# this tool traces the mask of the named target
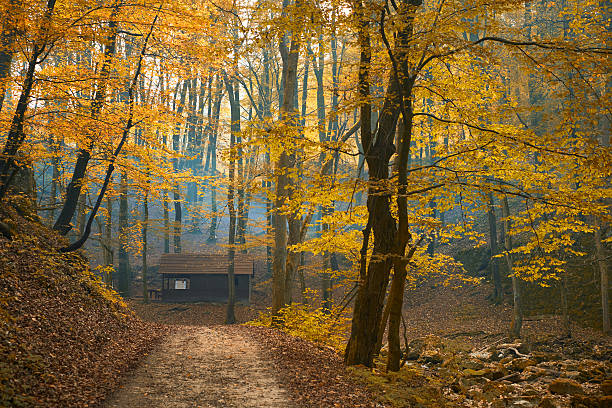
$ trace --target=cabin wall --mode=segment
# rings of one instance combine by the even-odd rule
[[[223,303],[227,302],[228,286],[228,280],[227,275],[217,274],[162,274],[162,302],[208,302]],[[248,304],[250,291],[250,275],[235,275],[236,295],[236,301],[240,303]],[[180,289],[168,288],[166,279],[174,279],[172,278],[189,279],[189,285],[188,289]]]

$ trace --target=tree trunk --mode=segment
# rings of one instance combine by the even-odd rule
[[[223,84],[221,80],[218,80],[218,87],[214,105],[213,104],[212,115],[210,125],[211,128],[209,140],[209,146],[207,156],[207,162],[205,165],[205,170],[209,168],[209,177],[214,182],[210,190],[211,212],[212,216],[211,218],[207,243],[216,243],[216,232],[218,219],[217,212],[217,208],[216,187],[214,181],[217,178],[216,153],[220,108],[223,95]]]
[[[107,196],[106,205],[106,212],[107,210],[105,225],[103,243],[103,252],[104,262],[105,266],[109,267],[114,268],[114,259],[112,247],[112,210],[113,204],[111,198]],[[113,278],[111,272],[106,277],[106,282],[109,287],[113,287]]]
[[[287,298],[289,280],[287,274],[287,217],[281,210],[289,198],[291,181],[288,171],[295,166],[295,156],[283,149],[275,167],[276,179],[276,190],[275,211],[272,218],[274,233],[273,274],[273,289],[272,312],[275,316],[289,302]],[[291,132],[299,125],[294,104],[297,80],[297,69],[300,46],[300,34],[294,33],[291,39],[290,49],[287,50],[285,37],[279,46],[283,62],[283,73],[282,78],[284,83],[281,108],[281,119]],[[297,0],[295,5],[298,9],[302,2]]]
[[[234,277],[235,253],[235,243],[237,224],[235,202],[235,173],[236,159],[233,152],[240,133],[240,104],[238,87],[235,78],[225,78],[227,92],[230,101],[231,119],[230,154],[228,166],[228,176],[229,174],[227,199],[229,218],[228,259],[229,257],[228,276],[228,298],[226,310],[226,324],[233,324],[236,322],[235,313],[235,281]]]
[[[402,3],[398,11],[406,22],[397,33],[394,54],[399,66],[395,66],[389,80],[383,106],[381,110],[375,137],[371,136],[365,123],[370,123],[371,110],[366,106],[361,106],[362,122],[362,142],[369,170],[369,178],[372,182],[369,187],[367,203],[369,215],[369,223],[374,236],[374,249],[365,276],[360,281],[351,324],[351,335],[345,351],[344,362],[349,365],[361,364],[370,367],[373,363],[384,299],[393,262],[393,258],[402,257],[409,237],[406,215],[405,200],[398,200],[400,220],[399,230],[391,211],[391,192],[380,184],[389,178],[389,161],[395,150],[394,146],[395,130],[400,110],[403,110],[404,119],[408,121],[402,136],[402,145],[408,142],[408,146],[399,151],[400,156],[397,160],[404,168],[404,172],[399,174],[400,189],[398,193],[398,198],[406,187],[401,178],[405,178],[411,128],[411,112],[407,113],[404,105],[409,99],[413,80],[407,66],[409,39],[412,33],[413,18],[417,5]],[[359,85],[360,95],[364,95],[369,87],[368,76],[370,52],[367,15],[362,3],[358,1],[357,13],[360,19],[359,36],[361,55]]]
[[[166,190],[164,190],[162,198],[163,202],[163,222],[164,228],[163,232],[164,236],[164,253],[170,253],[170,229],[169,214],[168,195]]]
[[[16,27],[13,26],[9,21],[5,19],[5,24],[1,27],[0,38],[0,112],[1,112],[7,89],[7,80],[10,74],[10,69],[14,52],[13,48],[14,46],[14,40],[17,33]],[[18,6],[18,0],[9,0],[10,7],[13,8]]]
[[[129,297],[130,281],[130,275],[129,256],[127,249],[129,237],[128,213],[128,183],[126,170],[121,172],[119,206],[118,234],[119,238],[118,259],[119,263],[118,268],[118,291],[121,296],[125,298]]]
[[[173,233],[174,246],[173,247],[174,253],[180,253],[182,249],[181,245],[182,225],[182,214],[180,185],[176,183],[173,189],[173,198],[175,214]],[[185,80],[184,79],[180,94],[180,101],[175,106],[176,114],[180,117],[183,113],[189,81]],[[173,134],[173,149],[176,154],[180,153],[181,124],[177,122]],[[179,158],[172,158],[174,171],[179,171]]]
[[[149,219],[148,196],[148,185],[147,188],[144,192],[143,203],[143,212],[142,235],[142,240],[143,244],[142,253],[142,268],[143,300],[144,304],[149,302],[148,293],[148,282],[147,284],[148,276],[147,251],[148,251],[148,225]]]
[[[489,263],[491,271],[491,274],[494,285],[493,299],[495,304],[499,304],[502,302],[503,294],[501,278],[499,267],[499,265],[495,256],[498,252],[497,237],[497,222],[495,212],[495,207],[493,194],[490,192],[488,195],[488,204],[487,209],[489,232],[489,239],[490,259]]]
[[[509,217],[510,217],[509,205],[507,197],[504,195],[502,209],[504,219],[503,223],[504,227],[504,232],[503,230],[505,249],[506,250],[505,257],[507,262],[509,274],[512,276],[513,301],[513,319],[511,327],[511,336],[514,338],[521,338],[521,333],[523,316],[522,315],[522,302],[521,289],[519,279],[515,274],[513,270],[513,264],[512,255],[510,252],[512,249],[512,242],[510,234],[511,224]]]
[[[609,293],[608,269],[605,251],[602,242],[602,228],[601,221],[597,216],[596,221],[594,236],[596,251],[597,262],[600,273],[601,296],[602,318],[602,329],[605,334],[610,333]]]

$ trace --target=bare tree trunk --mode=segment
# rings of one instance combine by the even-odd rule
[[[77,220],[76,224],[77,226],[78,236],[82,235],[84,231],[86,220],[86,208],[87,192],[85,192],[79,195],[77,210]]]
[[[287,285],[291,283],[287,275],[287,216],[280,211],[289,199],[291,180],[287,171],[295,166],[295,156],[283,150],[274,168],[277,176],[276,190],[275,211],[272,218],[275,240],[273,259],[273,289],[272,312],[275,316],[289,301],[286,296],[290,290]],[[289,128],[295,128],[299,124],[294,104],[297,79],[297,69],[300,46],[300,34],[293,33],[289,50],[286,45],[286,37],[281,41],[280,48],[283,64],[283,96],[281,108],[281,118]],[[298,9],[302,1],[297,0],[295,5]]]
[[[164,253],[170,253],[170,232],[169,211],[168,198],[167,191],[164,190],[162,198],[163,202],[163,214],[164,236]]]
[[[1,27],[0,38],[0,112],[2,109],[4,100],[7,89],[7,79],[10,74],[10,69],[14,52],[13,48],[14,44],[14,40],[16,33],[16,27],[14,27],[5,19],[6,24]],[[8,0],[12,7],[16,7],[17,1],[15,0]]]
[[[228,168],[229,181],[228,179],[228,192],[227,199],[229,215],[229,227],[228,250],[229,265],[228,270],[228,298],[226,310],[226,324],[233,324],[236,322],[235,313],[235,281],[234,277],[235,253],[235,243],[237,224],[235,202],[235,172],[236,160],[232,152],[229,159]],[[240,133],[240,108],[239,89],[234,78],[226,78],[225,79],[228,96],[230,101],[231,121],[230,152],[235,148],[236,140]]]
[[[602,331],[607,334],[610,333],[610,324],[609,301],[609,292],[608,269],[605,251],[602,242],[602,228],[601,221],[597,216],[596,221],[594,236],[596,251],[597,262],[600,273],[601,296],[602,318]]]
[[[504,219],[503,223],[504,227],[503,233],[506,253],[505,254],[509,273],[512,278],[513,300],[513,319],[511,329],[511,335],[515,338],[521,338],[521,333],[523,316],[522,315],[522,299],[519,279],[515,274],[513,270],[513,264],[512,255],[510,252],[512,249],[512,242],[510,234],[511,223],[509,218],[510,214],[508,200],[504,195],[502,209]]]
[[[571,329],[569,313],[569,309],[567,293],[567,271],[563,271],[561,274],[559,287],[560,289],[562,312],[563,329],[567,338],[571,337]]]
[[[119,258],[118,277],[118,292],[125,298],[129,297],[130,281],[130,274],[129,255],[127,251],[129,236],[128,213],[129,215],[128,204],[128,183],[126,170],[121,172],[120,187],[118,233],[119,237],[118,260]]]
[[[107,213],[106,217],[104,233],[103,242],[103,252],[104,262],[105,266],[110,267],[114,267],[114,259],[112,247],[112,208],[113,206],[111,198],[107,196],[106,207]],[[112,274],[106,275],[106,282],[109,286],[113,287],[113,279]]]
[[[218,88],[212,110],[212,115],[210,123],[211,131],[209,141],[209,145],[205,167],[205,171],[209,168],[209,176],[212,180],[216,180],[217,176],[216,155],[217,155],[216,151],[220,110],[221,103],[223,95],[223,84],[221,80],[218,80]],[[216,243],[216,232],[218,219],[217,212],[217,208],[216,187],[213,182],[213,185],[210,190],[211,210],[212,215],[209,230],[208,243]]]
[[[175,213],[174,225],[173,238],[174,245],[173,247],[174,253],[181,253],[182,249],[181,242],[182,228],[182,211],[180,193],[180,188],[178,184],[174,188],[173,193],[173,197]]]
[[[488,203],[487,210],[489,229],[489,239],[490,259],[489,263],[490,265],[492,278],[494,285],[493,299],[495,304],[501,304],[503,295],[502,285],[498,262],[495,256],[498,252],[497,237],[497,222],[495,214],[495,207],[493,193],[488,193]]]
[[[142,253],[142,268],[143,300],[144,304],[149,302],[148,293],[148,266],[147,262],[148,240],[148,225],[149,219],[148,196],[148,185],[147,188],[144,192],[143,203],[143,212],[142,235],[142,240],[143,244]]]

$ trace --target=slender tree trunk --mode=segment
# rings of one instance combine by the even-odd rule
[[[163,202],[163,214],[164,236],[164,253],[170,253],[170,230],[169,211],[168,196],[167,191],[164,190],[162,198]]]
[[[522,315],[522,302],[521,289],[519,279],[513,271],[513,264],[512,255],[510,252],[512,249],[512,242],[510,234],[511,224],[509,217],[510,217],[509,205],[507,197],[504,195],[502,209],[504,220],[503,222],[504,226],[504,242],[506,251],[505,256],[507,263],[509,272],[512,278],[513,300],[513,319],[511,329],[511,335],[515,338],[521,338],[521,333],[523,316]]]
[[[143,212],[142,235],[142,240],[143,244],[142,253],[142,268],[143,300],[144,304],[149,302],[148,293],[148,266],[147,262],[148,242],[148,225],[149,219],[148,196],[148,185],[147,188],[144,192],[143,203]]]
[[[230,102],[231,118],[230,154],[228,166],[228,191],[227,200],[229,216],[228,260],[229,258],[228,277],[228,298],[226,310],[226,324],[233,324],[236,322],[235,313],[235,277],[234,273],[235,257],[235,245],[237,222],[235,203],[235,189],[236,157],[234,157],[233,151],[236,146],[236,141],[240,133],[240,104],[238,88],[235,78],[226,78],[225,81]],[[238,197],[239,202],[241,197]]]
[[[207,243],[216,243],[216,232],[218,220],[217,211],[216,185],[215,181],[217,177],[216,154],[217,156],[216,148],[217,144],[218,128],[220,112],[220,108],[223,95],[223,84],[221,80],[218,80],[218,87],[214,105],[213,104],[211,123],[211,130],[209,142],[209,146],[205,168],[209,168],[209,178],[213,181],[210,190],[211,211],[212,215],[210,223],[209,232]]]
[[[76,216],[77,221],[76,224],[78,233],[78,237],[82,235],[84,231],[86,220],[86,212],[87,208],[86,207],[87,193],[85,192],[79,195],[77,210],[78,209]]]
[[[180,193],[180,188],[178,184],[174,186],[173,196],[175,215],[174,223],[173,240],[174,245],[173,246],[174,253],[181,253],[182,249],[181,242],[182,228],[182,211]]]
[[[597,262],[600,273],[601,296],[602,318],[602,329],[605,334],[610,333],[609,293],[608,269],[605,252],[602,242],[602,227],[600,218],[596,218],[596,222],[594,236],[596,251]]]
[[[276,190],[275,211],[273,215],[273,224],[275,239],[273,258],[273,291],[272,312],[275,316],[290,300],[286,298],[290,290],[291,279],[287,275],[287,216],[281,211],[290,195],[291,179],[287,171],[295,166],[295,156],[283,149],[275,167],[275,172],[277,177]],[[296,111],[294,104],[297,78],[297,68],[299,55],[301,33],[294,32],[292,36],[289,50],[287,50],[285,38],[281,43],[280,49],[283,62],[283,97],[280,111],[282,119],[292,132],[298,125]],[[297,0],[295,5],[298,9],[302,1]]]
[[[496,258],[493,257],[498,254],[497,235],[497,222],[495,214],[495,207],[493,193],[488,193],[488,204],[487,209],[489,232],[489,237],[490,261],[489,260],[492,278],[494,285],[493,299],[495,304],[501,304],[503,296],[501,277],[498,263]]]
[[[562,316],[564,335],[569,338],[571,337],[571,329],[569,313],[569,309],[567,293],[567,272],[563,271],[561,274],[559,286],[560,290],[561,303],[562,309]]]
[[[7,81],[10,74],[10,69],[14,52],[13,48],[14,46],[14,40],[17,32],[11,21],[5,20],[5,24],[1,27],[0,36],[0,113],[2,109],[4,100],[6,94],[8,81]],[[18,0],[9,0],[10,7],[13,8],[18,7]]]
[[[119,209],[118,232],[119,236],[118,261],[119,259],[118,282],[118,292],[125,298],[129,297],[130,281],[130,274],[129,255],[127,251],[129,236],[128,213],[129,215],[128,202],[128,182],[126,170],[125,170],[121,172],[120,186]]]
[[[111,198],[107,196],[106,205],[106,217],[104,233],[103,245],[104,251],[103,250],[104,262],[105,266],[109,267],[114,268],[114,263],[112,245],[112,210],[113,204]],[[113,278],[111,273],[106,277],[106,282],[111,288],[113,285]]]
[[[58,143],[51,143],[54,148],[53,155],[51,160],[52,164],[52,179],[51,184],[50,203],[51,209],[49,213],[49,222],[52,223],[54,219],[55,215],[55,206],[58,201],[58,193],[60,189],[60,183],[59,185],[60,177],[60,165],[58,153],[58,149],[59,151]]]

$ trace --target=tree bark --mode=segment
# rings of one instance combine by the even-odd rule
[[[223,84],[221,80],[218,80],[218,88],[212,110],[212,115],[210,123],[210,128],[209,145],[205,167],[205,172],[208,168],[209,179],[213,180],[213,184],[210,190],[211,212],[212,216],[211,218],[207,243],[216,243],[216,232],[218,219],[217,212],[217,208],[216,187],[214,181],[217,177],[216,152],[221,102],[223,95]]]
[[[521,338],[521,333],[523,316],[522,315],[522,302],[521,289],[519,279],[513,271],[513,264],[512,255],[510,252],[512,249],[512,242],[510,234],[511,224],[509,217],[510,217],[510,213],[508,199],[504,195],[502,209],[504,219],[503,223],[504,227],[503,236],[504,234],[505,256],[508,267],[508,271],[512,278],[513,300],[513,319],[511,327],[511,335],[514,338]]]
[[[167,191],[164,190],[162,197],[163,203],[163,222],[164,228],[163,232],[164,236],[164,253],[170,253],[170,228],[169,213],[168,196]]]
[[[287,274],[287,217],[282,210],[290,196],[291,179],[288,173],[295,165],[295,156],[283,149],[275,166],[275,171],[277,180],[276,185],[275,211],[272,218],[273,224],[275,243],[273,255],[273,289],[272,312],[275,316],[289,301],[286,296],[290,293],[291,282]],[[301,33],[296,29],[292,34],[290,49],[286,48],[285,39],[281,42],[280,50],[283,61],[283,96],[281,108],[281,120],[292,132],[299,124],[294,103],[297,80],[297,67],[301,43],[300,39]],[[297,0],[295,4],[296,10],[301,5],[301,1]]]
[[[129,236],[128,213],[129,215],[128,202],[128,181],[126,171],[122,171],[121,174],[120,186],[119,207],[118,233],[119,237],[118,260],[118,291],[121,296],[125,298],[129,297],[130,281],[130,275],[129,254],[127,251]]]
[[[489,231],[489,239],[490,259],[489,263],[491,271],[492,278],[494,285],[493,299],[495,304],[501,304],[503,295],[501,277],[498,263],[496,258],[493,257],[498,254],[497,235],[497,222],[495,212],[495,207],[493,194],[490,192],[488,195],[488,200],[487,211]]]
[[[597,263],[599,268],[600,274],[601,296],[602,318],[602,329],[605,334],[610,333],[609,293],[608,269],[605,252],[602,242],[602,228],[601,221],[597,216],[594,234],[594,238],[596,250]]]
[[[391,192],[380,185],[389,178],[389,161],[395,150],[394,142],[396,124],[401,109],[406,122],[405,131],[401,139],[403,144],[408,143],[399,153],[398,161],[404,166],[408,165],[406,156],[409,152],[411,125],[411,111],[407,112],[405,105],[409,98],[413,81],[408,70],[408,41],[412,33],[414,13],[418,5],[402,2],[398,11],[406,21],[397,33],[394,54],[396,62],[393,72],[390,76],[386,94],[377,127],[375,137],[370,137],[367,126],[363,126],[368,121],[371,111],[362,105],[362,115],[369,116],[362,119],[362,142],[369,170],[369,183],[367,203],[371,226],[374,237],[374,246],[366,274],[360,282],[354,309],[351,327],[351,335],[345,351],[344,362],[349,365],[361,364],[371,368],[376,349],[378,330],[382,314],[383,304],[393,260],[404,256],[405,245],[410,238],[406,218],[405,197],[400,193],[407,187],[401,177],[406,177],[406,171],[398,173],[399,189],[398,198],[399,230],[391,211]],[[357,2],[356,15],[360,22],[360,46],[362,51],[360,67],[360,92],[364,93],[367,83],[369,44],[368,26],[366,12],[361,2]]]
[[[149,219],[148,196],[148,184],[146,190],[144,191],[143,204],[143,212],[142,235],[142,240],[143,244],[142,253],[142,268],[143,300],[144,304],[149,302],[148,293],[148,265],[147,261],[148,241],[148,225]]]
[[[236,146],[236,141],[240,133],[240,104],[238,87],[234,78],[227,78],[226,76],[225,81],[230,103],[231,117],[230,156],[228,166],[228,187],[227,200],[229,216],[228,258],[229,259],[228,274],[228,298],[226,310],[226,324],[233,324],[236,322],[235,313],[235,281],[234,277],[235,255],[235,244],[237,221],[235,203],[235,187],[236,159],[234,156],[234,149]]]

